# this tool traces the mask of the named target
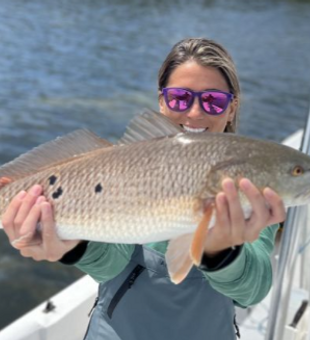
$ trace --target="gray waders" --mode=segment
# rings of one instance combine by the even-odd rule
[[[236,336],[235,321],[234,322],[235,312],[233,302],[230,298],[224,296],[213,289],[197,268],[193,268],[185,280],[179,285],[173,284],[169,279],[164,256],[158,252],[145,246],[136,246],[135,250],[130,261],[125,269],[115,278],[107,282],[100,284],[97,304],[93,311],[86,335],[84,340],[203,340],[235,340]]]

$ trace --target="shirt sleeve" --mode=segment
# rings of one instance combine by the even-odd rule
[[[128,263],[134,251],[135,247],[133,244],[113,244],[107,243],[89,242],[86,250],[82,258],[74,265],[79,269],[89,275],[98,282],[105,282],[112,279],[124,270]]]
[[[245,308],[261,301],[269,292],[272,282],[272,277],[271,254],[274,248],[275,235],[280,225],[276,224],[266,228],[261,233],[259,239],[252,243],[248,243],[244,244],[236,258],[226,266],[214,271],[202,270],[203,273],[210,283],[213,288],[224,295],[233,299],[236,305]]]

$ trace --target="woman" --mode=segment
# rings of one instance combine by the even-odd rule
[[[98,302],[94,310],[85,339],[171,339],[235,339],[237,330],[234,326],[234,305],[245,307],[258,302],[268,293],[272,278],[270,258],[278,225],[285,217],[284,206],[279,196],[267,187],[262,194],[248,179],[241,179],[239,185],[252,204],[253,212],[249,219],[245,220],[233,181],[227,177],[222,184],[223,191],[216,196],[217,223],[210,231],[204,247],[204,254],[200,268],[194,267],[181,285],[175,285],[169,280],[164,257],[167,247],[167,241],[139,246],[124,244],[106,244],[91,242],[60,240],[55,234],[52,207],[41,194],[42,188],[36,184],[29,192],[22,192],[13,199],[4,216],[2,223],[11,242],[22,235],[29,235],[29,246],[20,249],[21,255],[38,260],[60,261],[67,264],[74,264],[100,283]],[[240,89],[235,67],[231,58],[224,48],[213,41],[205,39],[185,39],[175,45],[164,62],[159,72],[159,102],[160,112],[183,127],[185,131],[235,132],[239,115]],[[33,232],[38,221],[43,225],[42,240],[35,246],[31,245]]]

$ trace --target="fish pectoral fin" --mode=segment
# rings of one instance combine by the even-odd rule
[[[193,266],[193,262],[190,256],[190,251],[189,253],[191,242],[192,242],[193,234],[186,234],[170,241],[168,247],[166,254],[166,261],[168,269],[169,274],[172,282],[178,284],[182,282],[185,278]]]
[[[193,237],[190,249],[190,254],[192,261],[196,266],[200,265],[204,249],[204,245],[207,237],[208,231],[213,213],[214,209],[214,203],[209,203],[206,207],[202,218],[193,236]]]

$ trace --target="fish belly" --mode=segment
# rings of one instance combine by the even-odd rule
[[[149,218],[135,218],[135,216],[127,216],[124,219],[120,218],[114,219],[114,221],[106,222],[83,225],[75,225],[63,224],[57,225],[57,231],[60,238],[65,239],[82,239],[100,242],[115,243],[142,244],[173,239],[181,235],[194,232],[196,224],[185,219],[182,222],[177,220],[173,221],[160,221],[159,219]]]

